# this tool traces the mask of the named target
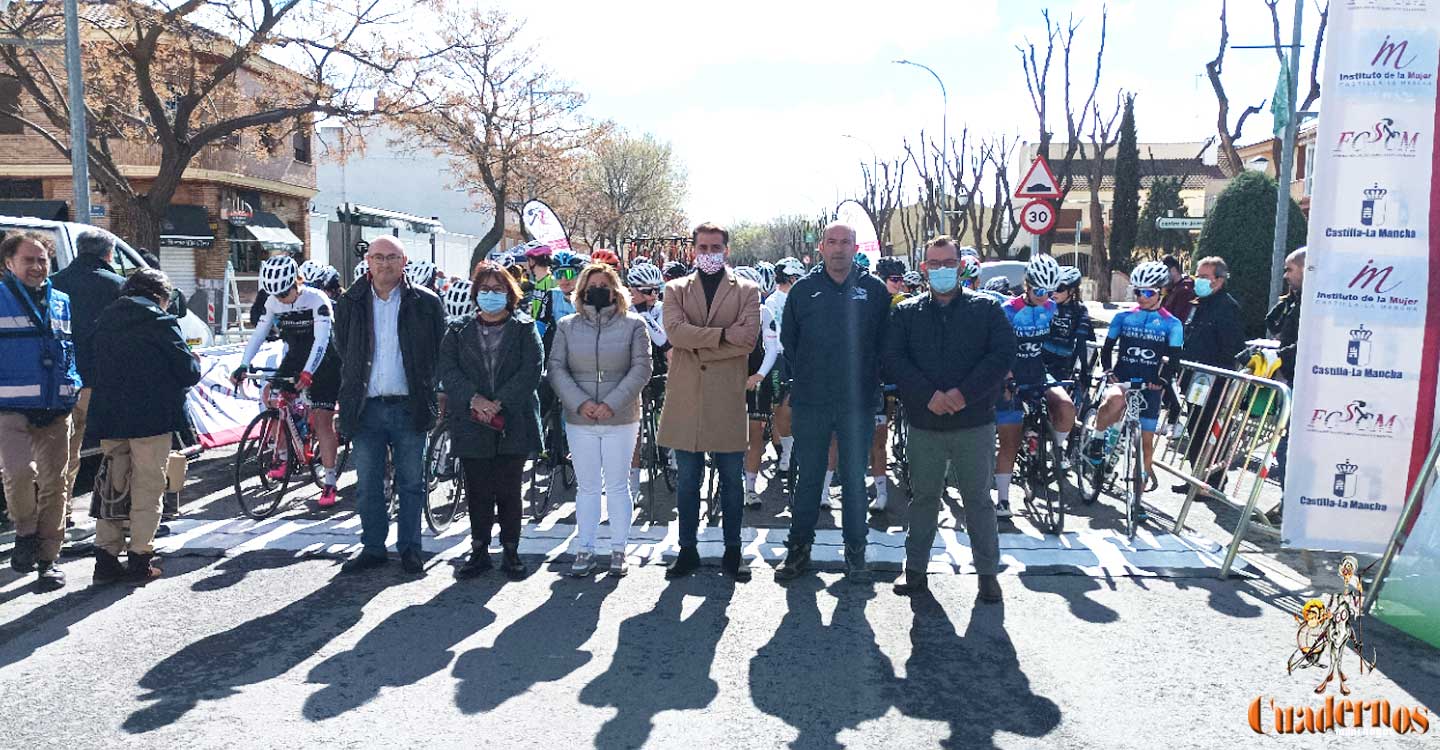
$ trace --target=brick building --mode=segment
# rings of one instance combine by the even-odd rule
[[[238,278],[252,277],[268,253],[281,248],[302,254],[309,243],[309,205],[317,190],[311,131],[306,127],[283,143],[261,142],[259,134],[247,130],[204,149],[191,161],[174,196],[156,251],[163,268],[187,294],[199,289],[220,290],[227,262],[233,263]],[[73,193],[69,160],[44,138],[12,119],[0,117],[0,215],[21,215],[76,220],[71,211]],[[158,171],[161,150],[151,142],[112,141],[112,150],[123,175],[142,193]],[[123,199],[106,195],[92,178],[90,222],[133,242],[134,236]],[[245,95],[258,95],[274,77],[298,78],[300,74],[258,57],[234,76],[234,82]],[[0,66],[0,111],[17,113],[35,122],[45,122],[37,106],[22,92],[18,81]],[[105,20],[92,15],[105,12],[105,5],[87,5],[83,11],[92,22]]]

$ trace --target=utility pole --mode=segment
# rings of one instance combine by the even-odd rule
[[[1295,98],[1297,94],[1299,60],[1301,47],[1299,41],[1301,37],[1304,0],[1295,0],[1293,28],[1287,74],[1288,103],[1287,110],[1288,117],[1282,140],[1281,162],[1277,172],[1277,195],[1275,227],[1270,273],[1268,301],[1272,303],[1279,298],[1283,278],[1284,262],[1286,256],[1289,225],[1290,184],[1294,163],[1294,155],[1298,126]]]
[[[65,22],[65,56],[70,115],[70,145],[75,214],[71,217],[73,221],[87,223],[91,222],[88,169],[88,142],[84,88],[80,59],[79,21],[77,0],[65,0],[64,6]]]
[[[906,59],[891,61],[895,64],[909,65],[924,69],[932,75],[940,86],[942,97],[942,138],[941,173],[938,177],[941,226],[937,228],[940,233],[945,233],[944,219],[948,206],[945,197],[945,176],[944,171],[947,165],[948,145],[948,95],[944,82],[937,72],[926,65]],[[922,142],[922,154],[925,148]]]

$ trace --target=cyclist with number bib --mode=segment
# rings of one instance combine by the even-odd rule
[[[1078,268],[1067,266],[1061,268],[1060,283],[1051,298],[1057,303],[1057,311],[1051,325],[1051,336],[1043,345],[1046,368],[1056,380],[1065,380],[1073,378],[1079,365],[1084,364],[1087,353],[1087,346],[1093,337],[1093,327],[1088,311],[1080,297],[1079,286],[1082,275]]]
[[[294,380],[298,390],[306,392],[311,404],[311,422],[319,444],[321,463],[324,468],[324,487],[318,502],[319,507],[331,507],[337,502],[336,486],[338,479],[336,464],[338,440],[335,424],[335,411],[340,385],[340,358],[332,344],[333,307],[325,292],[303,284],[296,262],[286,254],[266,259],[260,270],[260,288],[268,294],[264,310],[242,356],[241,364],[231,375],[232,383],[238,384],[250,370],[250,364],[272,328],[278,331],[285,348],[285,353],[274,377]],[[282,478],[289,469],[283,464],[270,470],[272,478]],[[304,460],[296,455],[289,460]]]
[[[1135,307],[1118,314],[1109,325],[1106,340],[1101,352],[1101,361],[1112,384],[1106,390],[1096,416],[1096,433],[1087,449],[1087,457],[1097,465],[1104,458],[1105,444],[1104,431],[1121,420],[1127,407],[1124,389],[1133,380],[1145,381],[1145,405],[1140,415],[1145,468],[1148,476],[1154,481],[1152,466],[1155,433],[1165,385],[1173,380],[1183,347],[1183,322],[1162,307],[1164,285],[1169,281],[1169,271],[1162,262],[1148,261],[1137,265],[1130,277],[1137,303]]]
[[[1055,381],[1045,369],[1042,344],[1050,337],[1052,323],[1058,309],[1051,296],[1060,283],[1060,267],[1052,256],[1040,255],[1029,262],[1022,293],[1004,303],[1002,307],[1015,332],[1017,344],[1016,358],[1012,370],[1013,385],[997,404],[997,427],[999,442],[995,473],[998,517],[1012,516],[1008,496],[1012,474],[1022,435],[1023,405],[1018,393],[1020,388],[1046,385],[1045,395],[1051,422],[1052,435],[1061,455],[1056,457],[1063,468],[1065,442],[1074,422],[1075,412],[1072,400],[1062,388],[1047,386]]]

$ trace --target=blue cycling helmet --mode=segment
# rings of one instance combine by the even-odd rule
[[[856,253],[854,260],[854,264],[863,270],[869,271],[871,267],[871,259],[866,253]]]

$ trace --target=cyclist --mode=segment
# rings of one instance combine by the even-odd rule
[[[892,308],[909,297],[910,293],[905,277],[906,267],[903,261],[896,257],[881,257],[876,264],[876,275],[885,281],[888,291],[891,296]]]
[[[340,385],[340,359],[331,341],[333,310],[330,299],[323,291],[301,284],[297,263],[291,258],[283,255],[267,259],[260,268],[260,287],[269,294],[264,311],[248,343],[239,366],[231,375],[231,383],[238,384],[250,370],[251,363],[272,327],[278,330],[286,351],[274,377],[294,379],[298,390],[307,392],[312,407],[311,422],[319,444],[321,463],[324,468],[324,486],[318,504],[322,507],[333,506],[337,500],[336,486],[338,479],[336,464],[338,441],[335,424],[335,411]],[[283,463],[271,470],[272,478],[283,478],[289,468]]]
[[[411,285],[425,288],[438,294],[438,288],[435,282],[439,271],[433,261],[423,260],[411,260],[406,263],[404,274],[407,280]]]
[[[762,507],[756,484],[764,450],[764,426],[773,409],[775,386],[770,374],[779,358],[779,326],[770,308],[761,304],[761,334],[750,354],[748,366],[750,375],[746,383],[746,398],[749,421],[749,433],[748,446],[744,461],[744,489],[746,506],[752,508]],[[737,276],[755,283],[760,287],[762,300],[775,289],[772,283],[767,291],[765,277],[757,268],[742,265],[734,270]]]
[[[911,296],[917,295],[924,292],[924,277],[920,272],[912,270],[903,273],[903,281],[908,291]]]
[[[1008,279],[1002,275],[991,279],[983,284],[977,292],[1003,303],[1010,299],[1013,295]],[[977,268],[976,281],[973,283],[978,283],[978,266]]]
[[[1164,286],[1169,280],[1169,271],[1163,262],[1147,261],[1136,266],[1130,277],[1136,300],[1136,306],[1120,313],[1111,321],[1101,353],[1101,361],[1112,383],[1106,390],[1096,415],[1096,434],[1087,448],[1087,457],[1096,465],[1104,458],[1105,444],[1104,431],[1121,420],[1127,407],[1124,388],[1132,380],[1143,380],[1145,404],[1140,417],[1146,474],[1154,481],[1152,467],[1155,433],[1165,384],[1173,381],[1183,347],[1183,323],[1162,307]]]
[[[868,273],[871,271],[871,259],[867,254],[858,252],[856,253],[853,263],[862,270]]]
[[[631,296],[631,311],[640,315],[646,324],[652,346],[652,377],[646,388],[652,389],[652,393],[663,391],[665,381],[663,376],[669,370],[667,353],[670,347],[663,325],[663,305],[659,297],[664,285],[661,270],[648,260],[641,258],[632,263],[626,275],[626,280]],[[632,461],[629,479],[630,489],[638,508],[641,495],[640,477],[641,457],[640,447],[643,435],[637,435],[637,446]]]
[[[523,254],[529,276],[530,290],[529,308],[532,318],[538,319],[544,296],[552,289],[556,287],[556,278],[551,274],[552,260],[551,249],[547,242],[531,241],[517,248]]]
[[[369,269],[368,264],[368,260],[363,259],[358,263],[357,263],[353,270],[352,283],[357,282],[368,273]]]
[[[620,259],[616,253],[607,249],[600,249],[594,251],[591,257],[591,262],[598,263],[604,263],[618,270],[621,265]]]
[[[316,267],[311,275],[305,275],[303,271],[300,273],[306,285],[320,290],[326,293],[333,303],[343,292],[339,271],[332,266],[327,265]]]
[[[672,260],[664,264],[662,271],[663,280],[667,283],[670,281],[680,278],[689,274],[691,270],[683,261]]]
[[[475,306],[473,297],[471,293],[471,281],[462,279],[455,279],[447,288],[442,298],[446,317],[446,322],[450,325],[463,324],[466,318],[474,312]]]
[[[782,356],[773,371],[775,383],[775,406],[772,437],[779,445],[778,472],[789,472],[794,440],[791,431],[791,414],[789,404],[790,381],[787,361]],[[776,264],[776,290],[766,298],[764,305],[769,308],[776,325],[777,335],[783,320],[783,312],[789,293],[795,282],[808,273],[803,265],[797,258],[785,257]]]
[[[1066,380],[1074,378],[1077,368],[1084,363],[1087,353],[1087,346],[1093,337],[1093,327],[1088,311],[1080,297],[1079,286],[1082,275],[1078,268],[1067,266],[1061,268],[1060,282],[1052,297],[1058,308],[1051,325],[1051,336],[1043,345],[1046,368],[1056,380]]]
[[[300,263],[298,271],[300,278],[313,287],[310,280],[314,279],[322,266],[311,259],[307,259]]]
[[[578,256],[570,251],[560,251],[553,254],[551,267],[556,281],[556,286],[545,293],[536,320],[538,328],[548,353],[553,337],[554,324],[564,317],[575,312],[572,296],[576,279],[585,264],[583,256]]]
[[[1060,266],[1051,255],[1039,255],[1028,263],[1022,294],[1006,301],[1002,307],[1015,332],[1017,344],[1016,358],[1012,368],[1013,383],[997,405],[997,430],[999,437],[995,474],[998,517],[1012,516],[1009,504],[1009,490],[1014,466],[1021,439],[1023,404],[1018,394],[1020,388],[1046,385],[1054,382],[1046,371],[1043,355],[1043,343],[1050,337],[1051,325],[1058,308],[1050,297],[1060,282]],[[1068,393],[1059,387],[1046,387],[1045,395],[1060,465],[1064,467],[1064,446],[1075,419],[1074,405]]]

